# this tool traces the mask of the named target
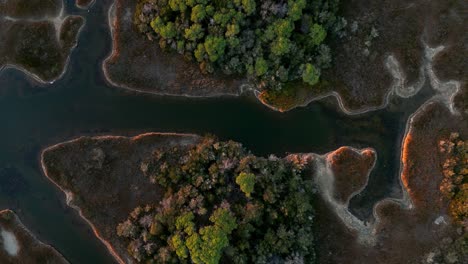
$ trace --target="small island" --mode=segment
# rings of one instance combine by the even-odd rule
[[[20,221],[16,214],[10,210],[1,210],[0,215],[0,262],[5,264],[24,263],[38,263],[61,264],[68,264],[69,262],[52,247],[44,244],[36,239],[26,228]]]
[[[2,25],[0,29],[0,35],[2,39],[2,45],[0,45],[0,69],[12,67],[19,69],[25,72],[41,83],[49,83],[54,81],[59,78],[65,71],[71,51],[75,47],[80,30],[84,24],[84,17],[72,15],[67,16],[64,12],[64,8],[62,0],[45,1],[30,0],[12,1],[8,0],[0,2],[0,21]]]

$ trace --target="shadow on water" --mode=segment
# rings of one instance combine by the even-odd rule
[[[51,244],[73,263],[112,263],[113,259],[106,251],[104,246],[94,237],[89,227],[80,219],[75,211],[67,207],[64,201],[64,195],[43,176],[39,163],[39,153],[44,147],[82,135],[110,134],[133,135],[147,131],[213,134],[224,140],[232,139],[241,142],[256,154],[265,155],[272,153],[282,156],[289,152],[306,152],[325,153],[344,145],[356,147],[374,147],[378,153],[377,165],[371,176],[368,187],[351,201],[352,211],[362,219],[370,219],[373,204],[378,200],[388,196],[399,196],[401,192],[398,180],[400,146],[408,116],[418,108],[431,93],[427,87],[417,97],[410,100],[394,99],[386,109],[356,116],[348,116],[337,111],[335,99],[328,99],[282,114],[271,111],[250,97],[206,99],[191,99],[137,94],[109,86],[103,77],[101,66],[102,60],[108,55],[111,43],[107,22],[107,9],[110,1],[98,1],[90,11],[79,11],[71,6],[73,1],[68,1],[68,10],[86,16],[87,22],[80,36],[78,46],[73,52],[68,70],[62,79],[49,86],[39,86],[20,72],[13,70],[5,70],[0,73],[0,196],[0,207],[14,209],[25,224],[43,241]]]

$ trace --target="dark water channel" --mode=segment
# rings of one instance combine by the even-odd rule
[[[241,142],[256,154],[265,155],[272,153],[282,156],[289,152],[308,152],[325,153],[344,145],[356,147],[374,147],[378,153],[378,161],[366,190],[351,201],[352,211],[365,220],[371,216],[372,205],[383,197],[400,195],[398,179],[400,145],[408,116],[418,108],[431,92],[426,88],[415,98],[408,100],[393,100],[386,109],[356,116],[348,116],[337,110],[334,98],[320,102],[282,114],[271,111],[248,96],[237,98],[191,99],[136,94],[110,86],[104,79],[101,69],[102,60],[109,54],[111,42],[107,24],[107,9],[110,1],[98,1],[89,12],[74,9],[71,1],[67,1],[68,9],[73,13],[85,15],[87,21],[79,39],[79,45],[73,52],[68,70],[63,78],[51,85],[39,85],[17,70],[0,71],[0,208],[10,208],[16,211],[25,225],[43,241],[51,244],[73,263],[112,263],[113,259],[76,212],[66,206],[63,194],[43,176],[39,162],[40,150],[47,146],[82,135],[113,134],[124,135],[135,135],[146,131],[194,133],[201,134],[211,133],[224,140],[231,139]]]

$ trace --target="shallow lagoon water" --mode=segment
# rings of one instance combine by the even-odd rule
[[[74,14],[85,15],[87,22],[79,38],[78,47],[73,51],[68,69],[63,78],[50,85],[40,85],[17,70],[9,69],[0,71],[0,208],[10,208],[16,211],[23,223],[45,243],[50,243],[72,263],[114,263],[113,259],[87,225],[76,212],[65,204],[64,195],[44,177],[40,168],[39,157],[41,150],[47,146],[83,135],[113,134],[130,136],[149,131],[213,134],[224,140],[232,139],[241,142],[257,155],[268,155],[272,153],[283,157],[286,153],[303,152],[326,153],[344,145],[360,148],[371,147],[376,149],[378,156],[376,167],[371,174],[368,187],[351,201],[351,210],[361,218],[370,220],[372,207],[376,201],[389,196],[399,197],[401,191],[398,181],[400,146],[408,117],[429,97],[431,93],[427,87],[416,97],[409,100],[395,99],[383,110],[352,116],[344,115],[336,106],[335,99],[329,99],[284,113],[275,112],[262,105],[250,96],[201,99],[193,99],[139,94],[111,86],[106,82],[101,69],[101,62],[109,54],[111,41],[107,21],[107,9],[111,1],[99,1],[88,11],[74,8],[72,1],[67,1],[67,9]]]

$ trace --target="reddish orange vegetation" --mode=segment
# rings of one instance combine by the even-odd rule
[[[410,129],[404,140],[402,148],[402,170],[401,179],[404,187],[409,194],[413,207],[408,209],[403,208],[398,204],[390,201],[377,205],[376,212],[381,221],[376,230],[382,242],[403,252],[410,250],[415,253],[407,252],[408,256],[418,253],[421,259],[432,250],[439,245],[442,238],[456,238],[455,229],[447,218],[447,204],[441,202],[442,195],[439,189],[440,184],[443,178],[442,168],[439,164],[444,160],[438,153],[438,146],[439,138],[445,136],[455,129],[465,134],[468,134],[468,129],[463,126],[465,118],[461,116],[452,116],[448,110],[440,104],[434,103],[416,115],[412,121]]]
[[[440,247],[441,241],[456,241],[460,234],[456,226],[452,225],[448,215],[448,203],[442,202],[439,187],[443,177],[441,162],[445,161],[445,157],[439,156],[438,143],[440,139],[446,137],[453,131],[459,131],[463,137],[468,136],[468,129],[465,116],[454,116],[441,104],[433,103],[415,116],[402,145],[401,159],[402,165],[401,177],[402,185],[408,193],[413,206],[406,208],[407,203],[403,203],[387,200],[376,205],[374,212],[377,218],[374,233],[375,245],[359,244],[355,233],[344,226],[332,210],[328,208],[323,200],[318,199],[316,209],[319,212],[316,217],[317,229],[318,251],[319,263],[393,264],[408,263],[426,263],[429,253]],[[339,170],[347,174],[348,166],[356,171],[361,167],[352,162],[344,162],[339,166],[335,163]],[[463,256],[458,255],[459,263],[463,263]]]
[[[376,154],[374,150],[370,149],[366,149],[358,151],[348,147],[342,147],[337,150],[327,157],[334,175],[334,195],[336,200],[342,203],[347,204],[352,195],[363,189],[367,184],[369,173],[375,164],[376,158]]]
[[[297,99],[291,96],[285,96],[273,95],[266,90],[265,90],[261,92],[260,92],[257,97],[261,103],[270,107],[271,108],[280,112],[284,112],[289,110],[297,106]]]
[[[411,194],[411,190],[409,187],[408,179],[412,162],[408,159],[409,153],[409,147],[412,141],[412,136],[408,131],[408,133],[404,139],[402,146],[401,160],[402,166],[401,179],[403,186],[409,194]]]

